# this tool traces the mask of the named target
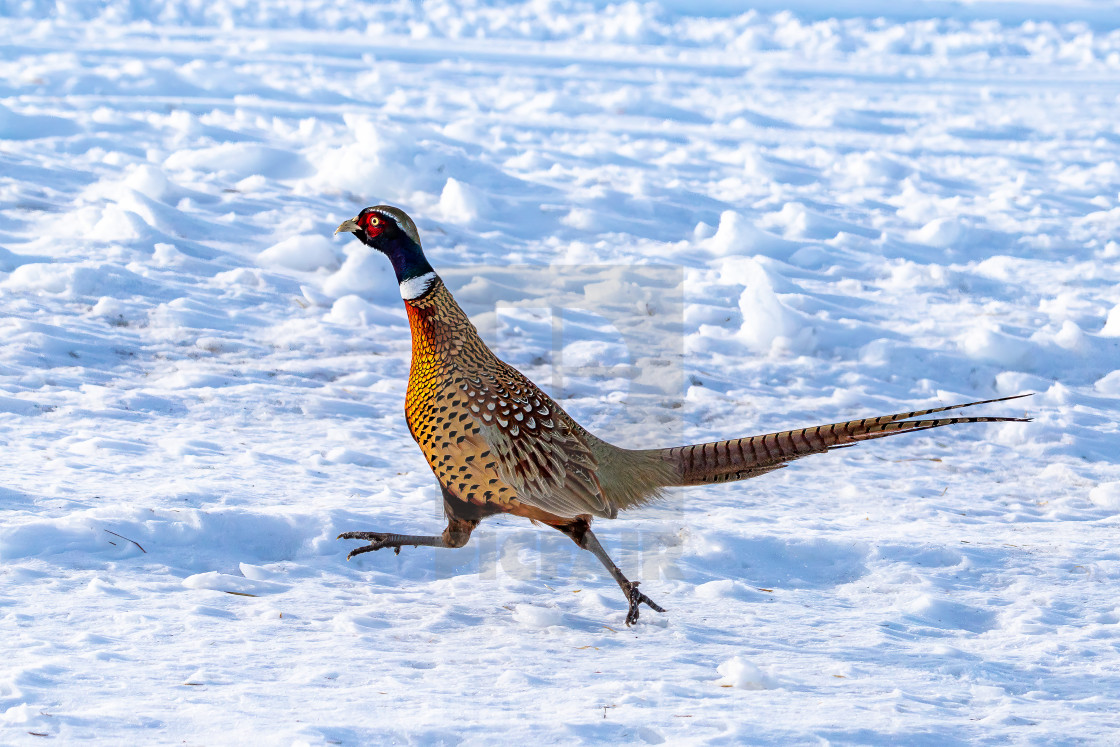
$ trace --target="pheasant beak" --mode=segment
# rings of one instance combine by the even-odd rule
[[[356,221],[352,219],[349,219],[342,222],[335,231],[334,234],[336,235],[341,232],[345,232],[356,233],[362,230]]]

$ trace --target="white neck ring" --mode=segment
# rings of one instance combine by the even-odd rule
[[[404,300],[413,300],[423,295],[431,286],[437,277],[436,272],[429,272],[419,276],[405,280],[400,283],[400,291],[401,295]]]

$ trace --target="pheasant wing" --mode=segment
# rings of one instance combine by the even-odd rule
[[[604,496],[595,474],[597,464],[587,442],[588,435],[552,400],[512,367],[504,366],[497,372],[466,377],[465,386],[468,406],[495,458],[498,474],[505,483],[515,490],[520,502],[563,517],[571,517],[589,513],[602,516],[613,516],[614,511]]]

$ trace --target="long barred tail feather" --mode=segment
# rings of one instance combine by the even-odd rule
[[[925,419],[929,415],[984,404],[1012,400],[1032,395],[1022,394],[1011,396],[927,409],[735,439],[658,450],[661,459],[674,467],[678,478],[671,484],[681,486],[717,483],[745,479],[781,468],[791,461],[812,454],[854,445],[859,442],[906,432],[914,432],[964,423],[1011,422],[1029,422],[1030,418],[981,416]]]

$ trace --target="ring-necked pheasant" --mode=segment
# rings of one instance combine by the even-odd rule
[[[482,518],[500,513],[514,514],[556,528],[596,556],[623,590],[628,600],[627,625],[637,622],[642,602],[660,613],[663,609],[638,590],[638,582],[630,582],[611,560],[590,528],[592,517],[616,518],[618,511],[648,504],[666,487],[703,485],[754,477],[782,467],[794,459],[875,438],[962,423],[1027,421],[1009,417],[961,417],[922,419],[931,414],[1029,395],[1019,395],[715,442],[662,449],[630,450],[614,446],[589,433],[519,371],[499,359],[487,346],[424,256],[415,223],[400,209],[381,205],[364,209],[356,218],[344,221],[335,232],[352,232],[362,243],[385,254],[393,265],[411,327],[413,351],[405,405],[407,425],[440,483],[448,525],[441,536],[421,536],[359,531],[344,533],[338,538],[365,540],[371,544],[351,550],[348,557],[389,547],[399,553],[402,546],[463,547]]]

